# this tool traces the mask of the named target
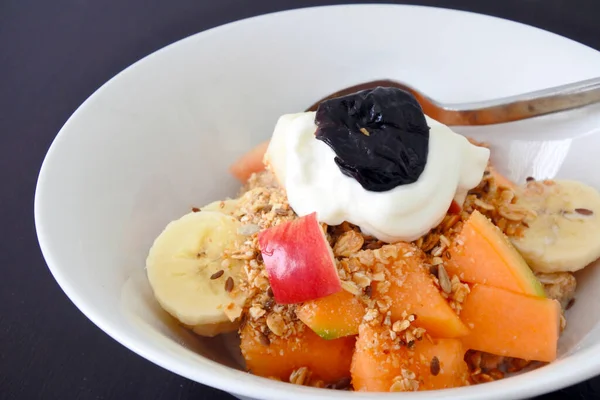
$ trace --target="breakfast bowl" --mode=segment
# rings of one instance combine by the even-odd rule
[[[167,225],[196,207],[237,195],[241,185],[228,170],[247,151],[270,138],[280,115],[299,113],[319,99],[342,88],[381,78],[405,82],[438,100],[453,103],[488,100],[592,78],[600,71],[600,53],[571,40],[531,27],[491,17],[456,11],[412,6],[358,5],[310,8],[267,15],[236,22],[194,35],[148,56],[117,75],[86,100],[62,128],[50,148],[41,169],[35,195],[35,220],[40,246],[52,274],[73,303],[102,330],[129,349],[161,367],[193,380],[231,393],[241,399],[280,399],[385,398],[498,399],[531,397],[582,381],[600,373],[600,269],[591,265],[575,273],[578,288],[566,314],[567,325],[559,339],[556,361],[494,382],[430,391],[398,393],[348,392],[285,383],[246,372],[235,332],[212,337],[200,336],[180,324],[156,300],[146,272],[147,257],[155,240]],[[595,154],[600,142],[600,106],[589,107],[512,123],[475,127],[451,127],[456,132],[490,145],[493,165],[513,182],[525,182],[527,178],[576,180],[600,190],[600,162]]]

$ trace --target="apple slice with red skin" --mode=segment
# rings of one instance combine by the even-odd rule
[[[263,259],[275,300],[278,304],[294,304],[327,296],[341,291],[341,283],[338,275],[332,250],[316,217],[316,212],[300,218],[272,227],[261,232],[258,237],[260,247]]]

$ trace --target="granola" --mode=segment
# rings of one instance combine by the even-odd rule
[[[413,252],[422,251],[422,265],[430,270],[432,279],[452,308],[458,313],[470,291],[469,284],[463,283],[457,275],[448,276],[443,260],[449,258],[448,248],[464,222],[475,209],[492,220],[508,236],[518,236],[534,215],[514,204],[518,195],[510,188],[497,185],[494,176],[488,167],[480,184],[468,193],[460,214],[448,213],[439,225],[424,236],[413,242],[414,250],[409,252],[405,246],[389,245],[362,233],[358,227],[346,222],[337,226],[322,226],[332,247],[343,290],[359,297],[366,307],[363,323],[386,326],[380,341],[391,340],[396,348],[404,346],[410,347],[418,340],[430,337],[424,329],[412,326],[417,316],[405,312],[402,319],[392,321],[390,310],[392,299],[386,294],[392,281],[401,284],[402,276],[391,275],[385,267],[389,262],[402,262],[401,257],[413,257]],[[252,327],[260,343],[267,347],[274,337],[290,338],[305,328],[295,314],[296,305],[283,305],[275,304],[257,243],[257,231],[297,218],[287,201],[285,191],[279,187],[269,172],[254,174],[246,185],[234,215],[244,224],[242,230],[249,238],[231,257],[244,260],[245,277],[240,289],[246,291],[248,300],[245,309],[248,315],[245,324]],[[503,378],[506,373],[513,373],[530,365],[527,361],[470,351],[466,356],[471,372],[471,383],[479,383]],[[564,303],[571,299],[576,280],[571,274],[540,277],[550,297],[559,299]],[[418,390],[419,384],[413,373],[405,371],[395,379],[390,391]],[[305,366],[294,371],[289,379],[291,383],[321,387],[338,388],[335,384],[311,383],[311,373]],[[439,361],[430,359],[432,373],[439,373]]]

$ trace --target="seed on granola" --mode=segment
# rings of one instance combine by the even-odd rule
[[[371,298],[373,290],[373,289],[372,285],[368,285],[368,286],[364,288],[364,292],[367,297]]]
[[[225,285],[224,287],[226,292],[228,292],[228,293],[232,291],[234,287],[234,282],[232,277],[228,277],[225,283]]]
[[[273,292],[272,287],[269,287],[267,291],[267,295],[270,297],[274,297],[274,293]]]
[[[210,278],[211,280],[215,280],[219,278],[224,274],[224,270],[219,270],[211,275]]]
[[[535,178],[530,176],[526,178],[526,182],[530,182],[535,181]]]
[[[565,308],[565,310],[569,310],[575,303],[575,298],[571,298],[567,304]]]
[[[350,386],[351,382],[351,378],[349,377],[344,377],[346,378],[342,378],[335,383],[335,389],[342,390],[348,389]]]
[[[247,225],[243,225],[238,228],[237,233],[244,236],[250,236],[260,231],[260,227],[258,225],[254,224],[245,224]]]
[[[449,277],[445,268],[441,263],[439,266],[438,264],[438,277],[440,284],[440,286],[445,293],[450,294],[452,291],[452,285]]]
[[[445,256],[447,259],[451,259],[451,255],[450,251],[446,250],[445,255]]]
[[[267,346],[269,346],[271,342],[270,341],[269,337],[266,334],[262,333],[259,336],[259,341],[262,345]]]
[[[437,376],[439,374],[440,370],[440,364],[439,360],[437,356],[434,356],[431,361],[430,364],[430,371],[433,376]]]
[[[270,299],[267,299],[263,306],[263,307],[266,311],[270,311],[273,307],[275,304],[275,302],[273,298],[268,298]]]
[[[438,272],[439,266],[437,265],[431,265],[429,268],[429,273],[437,277],[438,276]]]
[[[275,209],[274,213],[281,216],[289,214],[288,213],[288,211],[281,208],[279,208]]]
[[[575,212],[582,215],[590,216],[588,215],[593,215],[593,211],[585,208],[577,208],[576,207]]]
[[[200,211],[201,210],[197,207],[192,207],[192,212],[193,212],[195,213]]]

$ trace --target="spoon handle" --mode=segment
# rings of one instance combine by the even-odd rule
[[[437,104],[441,109],[437,111],[442,122],[451,125],[481,125],[494,124],[515,121],[562,111],[569,110],[600,102],[600,77],[587,80],[513,96],[493,100],[474,103],[450,104]]]

